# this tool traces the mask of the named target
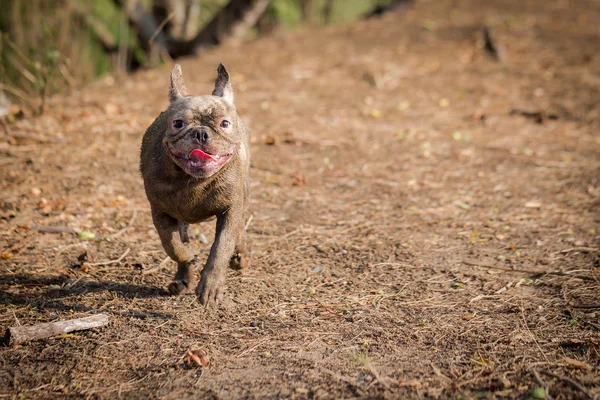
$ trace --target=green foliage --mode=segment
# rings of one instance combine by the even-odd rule
[[[377,5],[391,4],[395,0],[334,0],[333,5],[330,23],[344,23],[354,21]],[[304,22],[302,18],[302,8],[303,0],[272,0],[267,10],[267,17],[274,19],[287,28],[295,28],[301,26]],[[323,14],[327,0],[313,0],[312,15],[312,20],[317,24],[324,24]]]
[[[287,27],[294,27],[301,23],[301,5],[299,0],[272,0],[266,12],[267,16],[271,17],[278,21],[283,25]]]
[[[566,317],[565,322],[569,327],[575,327],[579,325],[579,323],[580,317],[576,314],[570,314],[570,315]]]
[[[534,399],[543,399],[547,396],[546,395],[544,388],[540,387],[536,387],[530,391],[529,396]]]
[[[2,46],[2,81],[12,79],[18,82],[22,75],[20,82],[26,82],[25,92],[19,92],[19,97],[30,102],[25,93],[34,93],[40,99],[37,110],[40,114],[44,111],[46,96],[60,86],[56,79],[60,68],[70,64],[70,59],[61,57],[61,53],[55,48],[57,32],[41,21],[40,26],[40,38],[38,48],[29,43],[24,51],[6,34],[1,35]]]
[[[69,85],[88,82],[125,64],[123,57],[132,57],[140,65],[147,65],[149,59],[137,42],[136,35],[129,25],[124,10],[116,6],[114,0],[11,0],[6,7],[0,7],[0,89],[10,94],[13,98],[34,108],[39,112],[43,112],[47,96],[59,92]],[[303,13],[303,0],[272,0],[263,18],[270,24],[294,29],[306,23]],[[355,20],[375,5],[387,3],[393,0],[334,0],[330,18],[333,23]],[[230,0],[201,0],[200,26],[207,23]],[[323,13],[327,0],[313,0],[309,19],[313,25],[324,24]],[[97,29],[99,24],[112,44],[113,54],[109,52]],[[149,11],[153,0],[140,0]],[[128,52],[115,51],[117,47]]]
[[[91,34],[81,19],[70,12],[57,13],[57,10],[65,5],[65,1],[55,0],[13,0],[10,7],[4,7],[0,13],[0,82],[4,90],[39,113],[44,112],[46,97],[58,92],[68,85],[93,79],[101,72],[95,68],[100,64],[105,71],[110,64],[106,62],[107,55],[101,51],[97,53],[98,58],[92,58],[86,53],[93,49]],[[86,2],[75,0],[70,3],[72,8],[81,7]],[[102,3],[111,4],[109,0],[91,2],[95,4]]]

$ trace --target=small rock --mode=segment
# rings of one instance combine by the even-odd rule
[[[525,205],[526,208],[541,208],[541,203],[538,201],[528,201]]]
[[[199,238],[201,242],[201,243],[206,244],[208,243],[208,241],[206,237],[203,233],[200,233]]]
[[[107,103],[104,107],[104,110],[107,116],[113,116],[119,113],[120,112],[120,108],[116,105],[111,103]]]

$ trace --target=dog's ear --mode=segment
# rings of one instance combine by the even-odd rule
[[[218,72],[217,78],[215,82],[215,87],[211,95],[222,97],[226,101],[231,104],[233,104],[234,98],[233,90],[231,84],[229,80],[229,74],[223,65],[219,64],[217,72]]]
[[[170,78],[169,100],[172,103],[180,98],[189,95],[182,75],[182,70],[180,64],[175,64],[171,73]]]

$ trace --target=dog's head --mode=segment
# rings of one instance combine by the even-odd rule
[[[224,66],[220,63],[217,77],[212,95],[198,96],[190,96],[187,91],[180,66],[176,64],[171,73],[171,81],[169,95],[170,105],[166,112],[167,120],[167,126],[163,142],[168,155],[175,164],[188,174],[198,179],[207,178],[217,173],[234,158],[240,146],[243,130],[233,102],[233,91],[229,79],[229,75]]]

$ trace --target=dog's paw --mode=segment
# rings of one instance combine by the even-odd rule
[[[190,281],[186,280],[174,280],[169,284],[168,289],[169,293],[172,295],[178,295],[190,288]]]
[[[199,302],[204,305],[216,304],[222,299],[225,285],[224,279],[214,273],[203,273],[199,284],[196,289],[196,294]]]

